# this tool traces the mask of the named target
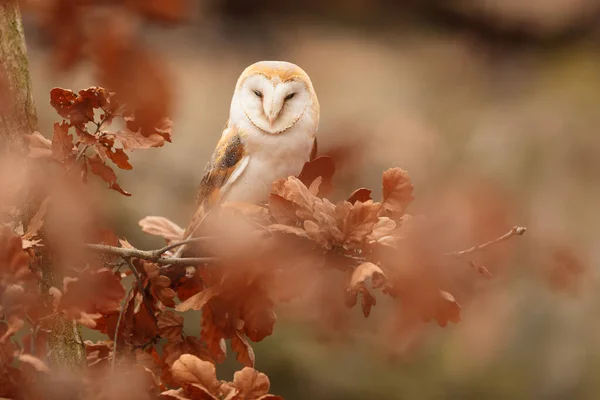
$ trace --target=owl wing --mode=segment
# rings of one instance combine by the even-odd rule
[[[209,211],[218,203],[229,188],[240,176],[248,165],[249,159],[249,155],[246,153],[245,148],[238,130],[234,127],[230,127],[225,129],[224,133],[219,141],[211,158],[205,168],[205,171],[200,183],[197,198],[197,210],[194,215],[190,224],[186,230],[183,237],[187,239],[193,235]]]

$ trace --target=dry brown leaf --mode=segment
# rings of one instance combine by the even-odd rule
[[[366,188],[360,188],[352,192],[347,201],[352,204],[353,204],[358,201],[361,202],[365,202],[372,199],[371,196],[372,191]]]
[[[254,367],[255,361],[255,356],[254,351],[250,344],[243,333],[236,331],[236,333],[231,339],[231,347],[233,351],[237,353],[236,360],[246,367]]]
[[[147,216],[138,222],[143,232],[153,235],[163,237],[169,242],[178,241],[182,239],[184,231],[185,230],[165,217],[155,216]]]
[[[207,361],[204,361],[193,355],[187,354],[183,354],[173,364],[171,368],[172,375],[174,380],[181,385],[193,384],[197,384],[208,390],[209,393],[218,393],[218,390],[221,384],[216,377],[216,370],[214,364]]]
[[[214,296],[218,295],[221,289],[219,286],[212,286],[190,297],[186,300],[175,307],[176,311],[183,312],[190,310],[201,310]]]
[[[366,262],[359,265],[352,273],[349,290],[357,290],[361,284],[364,284],[366,280],[371,279],[373,288],[377,288],[382,287],[385,283],[386,279],[385,275],[380,267],[370,262]]]
[[[236,388],[239,394],[232,398],[237,399],[257,400],[263,396],[268,395],[270,387],[270,382],[267,376],[263,373],[257,371],[250,367],[246,367],[239,371],[235,372],[233,381],[230,385]]]
[[[18,356],[18,359],[22,364],[26,364],[33,368],[35,371],[40,372],[49,372],[50,370],[46,364],[41,360],[40,359],[29,354],[22,354]]]
[[[344,239],[344,248],[361,248],[363,243],[367,240],[367,236],[371,233],[375,224],[378,220],[378,215],[381,205],[380,203],[375,203],[370,200],[363,203],[357,202],[352,205],[344,219],[342,232]]]
[[[22,238],[26,240],[29,240],[36,236],[43,225],[44,219],[46,213],[47,207],[50,197],[46,197],[42,202],[38,210],[29,222],[27,229]]]
[[[413,194],[413,186],[409,174],[405,171],[399,168],[391,168],[384,172],[382,180],[382,189],[383,193],[382,206],[382,211],[391,213],[395,217],[401,217],[405,212],[410,203],[414,200]]]
[[[158,316],[158,320],[157,324],[158,328],[158,332],[161,337],[166,339],[170,342],[175,343],[183,341],[182,333],[184,320],[182,316],[176,314],[170,311],[166,311]]]
[[[268,226],[268,230],[271,232],[279,233],[283,233],[296,235],[302,237],[308,237],[307,233],[303,229],[292,226],[280,224],[272,224]]]

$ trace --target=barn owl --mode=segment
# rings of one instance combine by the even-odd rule
[[[279,61],[261,61],[247,67],[238,79],[231,102],[229,119],[202,177],[197,198],[198,208],[184,235],[185,239],[191,237],[209,211],[220,202],[235,202],[258,203],[267,199],[273,182],[281,178],[299,174],[304,164],[315,156],[317,148],[316,134],[318,129],[320,108],[311,80],[304,70],[292,63]],[[185,250],[183,245],[174,255],[178,256]]]

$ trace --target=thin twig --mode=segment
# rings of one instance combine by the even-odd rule
[[[460,257],[474,253],[482,250],[492,245],[496,244],[500,242],[508,239],[513,236],[522,235],[526,232],[527,227],[518,226],[514,226],[512,229],[503,235],[497,238],[482,244],[477,245],[465,250],[446,253],[443,255],[455,257]]]
[[[113,372],[115,370],[117,350],[118,335],[121,322],[126,309],[128,308],[128,300],[132,292],[136,285],[133,282],[125,298],[126,300],[119,314],[116,326],[114,339],[113,350],[113,357],[111,363],[111,368]]]
[[[139,258],[154,262],[161,265],[173,265],[184,266],[193,265],[216,261],[217,259],[213,257],[180,258],[170,257],[160,257],[164,253],[163,249],[153,250],[143,250],[132,248],[127,248],[96,244],[86,244],[85,247],[89,250],[97,253],[114,255],[124,258]]]
[[[142,296],[143,301],[148,313],[155,322],[158,322],[156,315],[152,311],[151,303],[147,297],[146,292],[144,289],[141,278],[138,272],[132,263],[130,259],[126,258],[125,257],[125,261],[134,276],[136,280],[138,285],[138,289]]]

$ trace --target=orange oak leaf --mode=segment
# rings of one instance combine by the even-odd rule
[[[195,356],[190,354],[183,354],[172,365],[171,370],[174,381],[183,386],[184,385],[196,384],[201,386],[211,393],[217,394],[222,382],[216,379],[216,372],[215,365],[207,361],[202,360]]]
[[[399,168],[391,168],[383,173],[382,184],[383,197],[382,202],[382,210],[400,218],[405,212],[410,203],[414,200],[413,193],[413,186],[409,174],[405,171]]]
[[[257,371],[252,368],[246,367],[239,371],[235,372],[233,382],[227,385],[235,389],[236,393],[233,397],[229,397],[233,400],[260,400],[258,399],[265,400],[269,399],[272,400],[281,399],[281,397],[272,395],[269,394],[270,386],[270,382],[267,376],[263,373]]]

